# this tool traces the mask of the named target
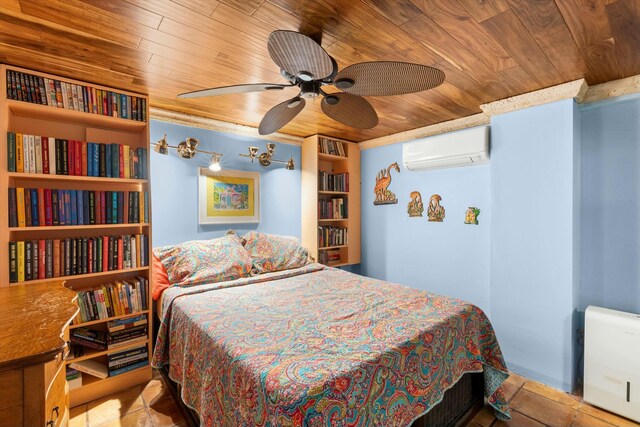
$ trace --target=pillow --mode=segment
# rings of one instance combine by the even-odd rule
[[[153,300],[158,300],[165,289],[171,286],[171,284],[169,281],[167,272],[164,266],[158,257],[152,252],[152,266],[153,268],[151,284],[152,288],[152,294]]]
[[[242,242],[252,260],[252,274],[259,274],[269,272],[291,269],[301,267],[309,263],[308,250],[299,245],[298,240],[294,237],[265,234],[251,231],[243,237]]]
[[[229,234],[219,239],[191,241],[172,246],[161,247],[154,250],[156,254],[166,269],[168,277],[170,283],[177,286],[185,286],[206,283],[213,283],[231,280],[248,276],[251,270],[252,260],[236,234]]]

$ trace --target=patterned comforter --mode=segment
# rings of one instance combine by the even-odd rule
[[[170,363],[169,376],[182,385],[182,400],[198,412],[202,426],[406,426],[437,404],[445,393],[464,373],[484,371],[485,395],[499,417],[509,418],[509,410],[499,386],[509,375],[489,320],[480,309],[462,301],[313,264],[298,269],[208,285],[168,288],[163,298],[162,320],[153,360],[155,368]]]

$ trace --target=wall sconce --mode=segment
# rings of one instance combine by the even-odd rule
[[[211,162],[209,168],[212,171],[216,172],[221,170],[220,160],[223,154],[216,152],[205,151],[197,148],[199,144],[199,140],[195,138],[187,138],[176,146],[169,145],[166,139],[166,133],[163,138],[154,143],[154,151],[163,155],[168,155],[169,148],[174,148],[180,157],[190,159],[194,157],[198,153],[211,155]]]
[[[272,157],[275,151],[276,145],[273,143],[269,143],[265,146],[267,147],[267,151],[261,154],[258,154],[260,148],[253,146],[248,147],[249,154],[238,154],[241,156],[250,158],[253,164],[254,159],[258,159],[259,164],[265,167],[269,166],[273,162],[277,163],[284,164],[287,170],[294,170],[295,166],[292,156],[288,161],[278,160]]]

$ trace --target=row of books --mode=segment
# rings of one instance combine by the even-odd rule
[[[121,281],[117,281],[97,286],[92,289],[77,291],[78,296],[77,300],[80,311],[79,316],[73,320],[75,324],[136,313],[147,309],[148,305],[148,280],[143,277],[135,277],[137,278]],[[130,318],[130,322],[134,322],[135,326],[146,325],[146,316],[141,314],[140,318]],[[122,326],[126,323],[121,323],[113,326],[113,331],[124,329],[116,326]]]
[[[320,226],[318,233],[318,245],[320,248],[327,247],[347,245],[348,243],[348,229],[344,227],[324,226]]]
[[[324,171],[318,171],[318,187],[319,191],[332,191],[349,192],[349,173],[330,174]]]
[[[8,188],[9,202],[9,227],[59,226],[70,225],[119,224],[149,223],[149,200],[147,192],[132,191],[128,192],[120,191],[65,190],[36,188],[38,189],[18,188]]]
[[[148,175],[147,154],[147,149],[141,147],[133,148],[128,145],[115,143],[99,143],[24,134],[12,132],[8,132],[7,146],[8,162],[7,167],[9,172],[16,172],[61,175],[86,176],[114,178],[139,179],[146,179]]]
[[[77,328],[72,330],[70,336],[71,343],[75,346],[81,346],[98,351],[111,350],[134,344],[147,339],[147,325],[141,325],[137,326],[132,326],[122,330],[113,333],[87,328]]]
[[[340,249],[332,249],[330,250],[320,251],[318,257],[319,255],[319,263],[329,265],[340,263],[341,260]]]
[[[82,385],[82,373],[79,371],[68,366],[67,365],[66,372],[66,377],[69,389],[70,390],[81,387]]]
[[[345,153],[343,142],[330,139],[323,137],[318,138],[319,143],[319,147],[320,153],[334,155],[344,157],[346,157],[346,151]]]
[[[69,369],[78,371],[103,379],[116,376],[130,371],[144,367],[149,364],[149,360],[148,347],[146,345],[108,354],[106,363],[99,360],[93,359],[89,359],[70,363],[67,368],[68,373]]]
[[[347,219],[348,215],[347,200],[343,198],[333,198],[331,199],[320,199],[318,203],[318,215],[319,219]]]
[[[138,121],[146,121],[146,99],[96,88],[90,86],[80,85],[11,70],[7,70],[7,98],[21,101],[96,114],[123,118]]]
[[[142,267],[148,265],[148,237],[144,235],[123,235],[121,236],[106,236],[40,240],[14,241],[9,241],[9,278],[11,283],[65,276],[69,276]]]

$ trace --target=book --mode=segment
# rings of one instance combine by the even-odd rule
[[[89,359],[71,363],[68,366],[81,372],[86,373],[90,375],[95,376],[101,379],[107,378],[109,376],[108,367],[104,364],[97,361],[93,359]]]
[[[24,148],[23,135],[20,133],[16,133],[16,172],[24,172]]]
[[[34,136],[34,145],[35,173],[42,174],[43,172],[42,146],[41,141],[41,136]]]
[[[16,172],[16,134],[13,132],[8,132],[7,147],[7,162],[8,160],[7,168],[8,172]]]
[[[121,374],[127,372],[146,366],[149,364],[148,357],[147,359],[127,366],[119,369],[110,370],[109,373],[110,376],[116,376]]]
[[[67,382],[68,384],[69,390],[71,390],[82,387],[83,382],[82,378],[82,374],[80,371],[77,376],[73,378],[67,378]]]
[[[47,174],[51,173],[50,172],[49,146],[48,137],[42,136],[41,139],[42,161],[42,173]]]
[[[148,360],[148,356],[149,356],[147,352],[140,352],[140,353],[129,356],[125,358],[120,359],[111,361],[108,362],[109,370],[115,370],[120,369],[126,367],[144,360]]]
[[[18,214],[17,197],[17,193],[16,188],[8,188],[8,196],[9,218],[9,227],[18,227]]]
[[[14,283],[18,282],[18,265],[17,242],[9,242],[9,282]]]

